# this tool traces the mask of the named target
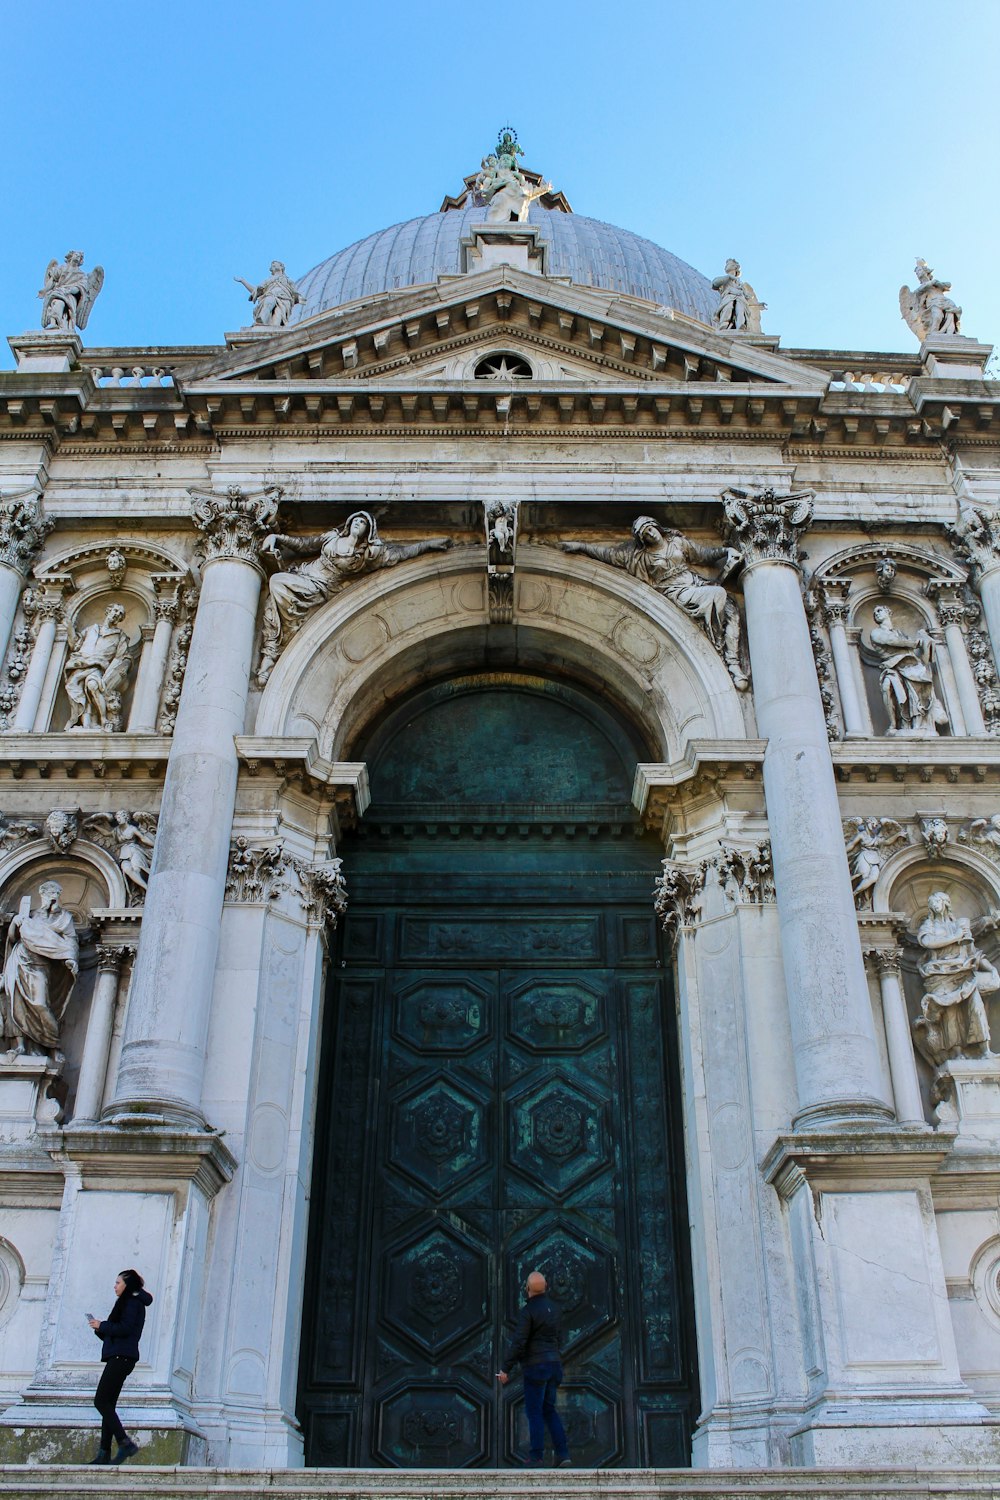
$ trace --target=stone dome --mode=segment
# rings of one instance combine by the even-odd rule
[[[575,283],[620,292],[661,304],[704,322],[710,322],[718,300],[708,278],[665,249],[630,231],[570,212],[556,211],[534,202],[529,211],[529,223],[538,227],[546,250],[546,270],[548,275],[569,277]],[[460,274],[462,267],[461,241],[472,224],[483,223],[483,209],[469,206],[413,218],[367,236],[326,259],[296,282],[306,301],[297,307],[291,321],[298,322],[350,302],[410,286],[434,282],[439,275]]]

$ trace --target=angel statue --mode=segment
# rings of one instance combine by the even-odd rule
[[[705,547],[690,540],[676,530],[663,528],[650,516],[639,516],[632,525],[632,540],[612,547],[573,541],[561,542],[562,550],[586,555],[624,569],[676,604],[702,627],[715,647],[719,649],[737,689],[744,692],[750,684],[741,662],[740,645],[741,624],[738,608],[721,582],[740,559],[739,551],[728,547]],[[717,581],[704,578],[688,565],[693,562],[718,563],[720,567]]]
[[[71,705],[71,713],[64,727],[66,731],[104,730],[110,732],[120,728],[121,700],[119,690],[126,682],[131,666],[129,638],[120,627],[126,611],[121,604],[112,604],[107,609],[102,623],[93,623],[79,633],[70,625],[68,635],[71,650],[64,667],[65,689]]]
[[[888,734],[935,737],[940,727],[948,726],[948,717],[935,691],[932,669],[934,644],[927,632],[921,630],[909,635],[893,626],[891,608],[880,604],[873,611],[874,623],[869,633],[869,643],[861,642],[862,657],[869,664],[878,667],[880,688],[889,721]]]
[[[899,302],[902,318],[921,341],[930,337],[959,335],[962,310],[947,294],[952,283],[936,279],[933,271],[923,259],[918,258],[914,267],[919,285],[912,291],[905,285],[900,289]]]
[[[921,1015],[913,1024],[915,1046],[936,1069],[954,1057],[989,1058],[990,1027],[982,996],[1000,990],[1000,974],[974,942],[969,918],[954,918],[948,893],[936,890],[928,896],[928,912],[915,937],[926,955],[917,967],[925,989],[921,1002]]]
[[[280,260],[271,261],[269,277],[258,285],[253,285],[241,277],[233,277],[246,288],[253,303],[253,321],[255,325],[276,328],[286,326],[295,305],[306,300],[286,273],[285,266]]]
[[[444,551],[451,546],[450,538],[440,537],[404,544],[385,542],[379,537],[374,517],[367,510],[351,513],[342,527],[304,537],[270,534],[261,546],[261,553],[281,561],[284,553],[303,555],[310,560],[272,574],[268,582],[268,595],[263,614],[261,658],[257,674],[259,685],[264,686],[282,649],[301,626],[306,617],[356,577],[388,567],[430,551]]]
[[[32,911],[30,896],[24,897],[8,928],[0,988],[0,1035],[8,1046],[7,1057],[31,1052],[54,1055],[56,1061],[62,1061],[58,1049],[61,1022],[79,967],[79,945],[71,914],[60,906],[61,887],[56,881],[45,881],[39,887],[39,906]]]
[[[104,269],[98,265],[90,274],[82,271],[83,253],[73,250],[67,253],[62,265],[52,258],[46,270],[43,288],[38,294],[43,300],[41,323],[42,329],[66,333],[85,329],[93,306],[104,282]]]
[[[859,909],[871,908],[873,890],[889,852],[894,844],[907,842],[906,832],[896,819],[872,817],[855,817],[845,820],[844,827],[854,898]]]
[[[730,258],[726,263],[724,275],[715,278],[712,283],[713,289],[719,293],[720,303],[713,316],[715,326],[725,331],[761,333],[761,311],[766,309],[767,305],[759,301],[751,285],[742,279],[740,262]]]
[[[97,837],[97,841],[111,846],[125,879],[131,905],[141,905],[147,889],[158,818],[155,814],[119,810],[113,814],[101,813],[85,818],[85,828]]]

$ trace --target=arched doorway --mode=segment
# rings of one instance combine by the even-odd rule
[[[353,753],[369,762],[373,805],[343,850],[351,906],[338,935],[324,1024],[299,1397],[308,1465],[456,1467],[513,1463],[525,1449],[519,1380],[501,1395],[493,1376],[527,1271],[540,1267],[564,1310],[565,1408],[573,1458],[582,1465],[686,1465],[697,1398],[673,1003],[650,898],[660,852],[628,803],[635,763],[651,751],[594,696],[576,687],[513,673],[479,674],[432,685],[393,710]]]

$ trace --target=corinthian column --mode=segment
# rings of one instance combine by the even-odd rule
[[[196,495],[191,515],[205,542],[202,584],[166,776],[115,1095],[109,1113],[138,1110],[201,1123],[201,1096],[205,1047],[214,977],[238,774],[235,736],[243,732],[261,580],[258,545],[273,527],[280,491],[274,489],[248,496],[235,486],[225,495]]]
[[[34,490],[25,490],[0,498],[0,661],[6,652],[12,624],[26,575],[44,539],[55,524],[42,514],[39,498]]]
[[[730,490],[723,495],[727,540],[743,553],[746,618],[758,731],[767,740],[763,773],[799,1104],[795,1124],[806,1128],[892,1115],[881,1097],[881,1073],[828,740],[799,577],[797,538],[811,518],[811,490],[778,498],[769,490],[754,496]]]

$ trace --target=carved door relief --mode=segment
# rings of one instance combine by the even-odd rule
[[[574,1460],[584,1465],[687,1465],[695,1390],[671,1006],[648,892],[657,849],[593,826],[582,862],[573,834],[526,821],[511,851],[497,821],[477,836],[435,825],[393,836],[391,811],[380,826],[378,808],[348,862],[353,902],[341,933],[326,1021],[300,1390],[307,1464],[460,1468],[517,1463],[527,1451],[520,1372],[502,1394],[493,1378],[530,1269],[542,1270],[563,1310],[565,1383],[560,1399]]]

